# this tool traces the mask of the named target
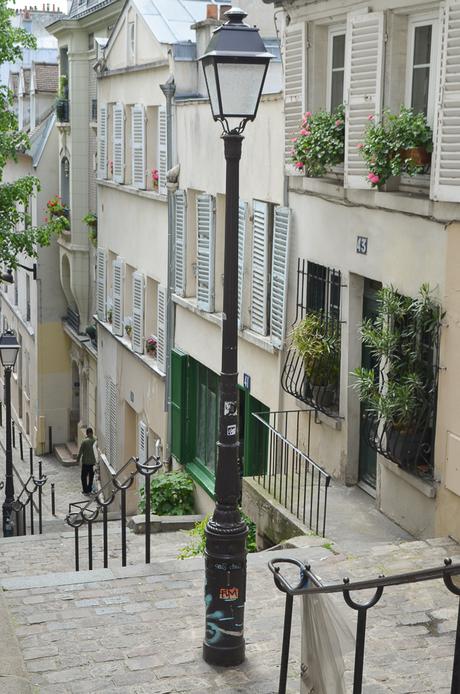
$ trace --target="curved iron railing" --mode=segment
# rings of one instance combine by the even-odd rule
[[[449,591],[460,598],[460,587],[453,582],[453,576],[460,576],[460,564],[453,564],[451,559],[444,559],[444,566],[364,580],[352,581],[347,577],[339,584],[325,584],[311,569],[310,565],[293,558],[277,558],[269,562],[268,566],[273,575],[276,587],[286,594],[284,625],[280,676],[278,694],[286,694],[286,689],[292,620],[293,600],[294,596],[304,596],[318,594],[342,593],[345,603],[358,613],[355,649],[353,685],[353,694],[362,694],[367,612],[378,603],[386,587],[423,582],[442,578]],[[451,694],[459,694],[460,690],[460,600],[458,615],[452,674],[452,683]],[[299,582],[294,586],[281,572],[281,564],[292,564],[299,569]],[[374,589],[374,595],[361,603],[351,597],[351,592]]]
[[[144,477],[145,503],[145,563],[150,563],[151,551],[151,491],[150,484],[151,476],[163,466],[159,458],[151,455],[145,463],[141,463],[138,458],[132,457],[102,486],[92,499],[70,503],[69,512],[66,517],[67,524],[73,528],[75,533],[74,545],[75,559],[75,570],[80,571],[80,561],[79,530],[84,524],[88,528],[88,569],[93,571],[93,539],[92,526],[102,512],[103,536],[103,567],[108,569],[108,509],[120,492],[121,532],[122,566],[127,566],[126,517],[126,492],[132,485],[138,473]]]
[[[34,495],[37,494],[38,498],[38,531],[41,535],[43,531],[42,521],[43,515],[43,507],[42,498],[43,488],[47,481],[47,476],[42,473],[42,460],[38,462],[39,471],[38,478],[33,475],[33,462],[31,462],[31,473],[13,503],[13,511],[15,515],[16,536],[22,536],[27,534],[27,507],[29,507],[30,515],[30,523],[29,527],[31,536],[35,534],[34,509]]]

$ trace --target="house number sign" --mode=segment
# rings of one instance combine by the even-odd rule
[[[356,249],[356,253],[365,255],[367,254],[368,246],[368,238],[366,237],[361,236],[357,236]]]

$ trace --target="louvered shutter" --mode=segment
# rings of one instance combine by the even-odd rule
[[[286,30],[285,37],[284,76],[284,105],[285,127],[285,159],[286,171],[291,175],[298,172],[291,163],[291,151],[293,147],[292,139],[298,135],[301,125],[302,118],[305,108],[305,91],[306,57],[305,25],[303,23],[289,26]]]
[[[362,157],[358,145],[362,143],[366,127],[369,123],[369,114],[379,119],[381,112],[384,52],[384,12],[374,12],[365,14],[349,14],[347,24],[347,43],[345,67],[346,120],[344,178],[345,187],[354,188],[368,188],[370,184],[367,179],[368,170]]]
[[[288,264],[289,244],[290,222],[290,212],[289,208],[281,207],[275,207],[274,218],[273,244],[272,259],[271,288],[271,306],[270,329],[272,344],[281,350],[285,336],[285,326],[288,278]]]
[[[215,289],[214,285],[215,281],[215,231],[214,208],[214,200],[212,196],[208,194],[202,194],[197,197],[197,306],[204,311],[213,312],[214,308]]]
[[[133,275],[133,307],[132,346],[134,351],[140,354],[144,354],[144,277],[142,273],[136,272]]]
[[[123,320],[123,281],[124,263],[121,258],[118,258],[113,261],[112,280],[113,305],[112,314],[112,329],[114,334],[122,336],[124,327]]]
[[[186,216],[187,212],[186,205],[186,193],[182,190],[177,190],[175,194],[175,292],[180,296],[185,296],[186,290],[186,253],[187,231]]]
[[[140,464],[145,464],[148,458],[148,426],[144,422],[140,421],[138,428],[138,454]]]
[[[110,406],[111,398],[111,379],[107,376],[105,386],[106,384],[105,393],[106,400],[105,405],[105,442],[106,454],[110,463],[111,428]]]
[[[132,118],[131,128],[132,132],[132,185],[140,189],[145,189],[146,185],[145,138],[145,117],[144,106],[137,104],[133,106],[131,114]]]
[[[244,279],[244,264],[245,258],[244,254],[245,246],[246,229],[247,219],[247,210],[248,204],[240,199],[239,204],[238,229],[238,326],[241,330],[243,326],[242,313],[243,287]]]
[[[254,219],[253,224],[253,240],[252,273],[251,316],[251,329],[263,335],[267,335],[268,309],[267,311],[268,275],[269,270],[268,263],[269,206],[267,202],[254,201],[253,206]]]
[[[124,108],[122,104],[116,104],[113,108],[113,179],[115,182],[122,183],[124,182]]]
[[[118,469],[118,392],[116,384],[110,381],[110,456],[109,463],[116,469]]]
[[[167,293],[165,287],[160,286],[158,287],[157,310],[157,365],[160,371],[164,373],[166,372],[166,305]]]
[[[99,113],[97,126],[98,130],[98,177],[102,179],[107,179],[107,137],[108,115],[107,104],[101,104],[99,108]]]
[[[97,248],[96,255],[96,301],[97,315],[100,321],[106,321],[106,253],[105,249]]]
[[[166,111],[165,107],[159,107],[158,112],[158,153],[159,193],[165,195],[167,194],[166,182],[167,168],[167,126]]]
[[[456,202],[460,202],[460,0],[449,0],[441,10],[441,78],[438,103],[438,111],[435,126],[435,144],[433,160],[434,164],[432,176],[432,197],[436,200]]]

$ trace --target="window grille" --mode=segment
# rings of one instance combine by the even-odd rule
[[[331,416],[337,416],[339,412],[340,386],[341,330],[340,311],[341,275],[340,271],[298,258],[296,314],[291,344],[282,373],[281,383],[283,390],[317,410]],[[306,349],[300,349],[296,335],[300,338]]]

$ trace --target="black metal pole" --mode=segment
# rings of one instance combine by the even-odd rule
[[[150,552],[151,534],[151,487],[150,483],[151,477],[150,475],[144,477],[145,505],[145,563],[149,565],[151,558]]]
[[[30,472],[30,476],[34,477],[33,476],[34,472],[33,453],[33,450],[31,446],[29,449],[29,458]]]
[[[16,430],[15,428],[15,424],[14,420],[11,420],[12,434],[12,447],[15,448],[16,448],[16,438],[15,434]]]
[[[49,433],[49,454],[52,454],[53,452],[53,447],[52,430],[52,426],[49,426],[48,435]]]
[[[12,453],[12,430],[11,407],[11,377],[12,369],[6,366],[4,372],[5,379],[4,383],[6,418],[6,462],[5,485],[5,499],[2,510],[3,514],[3,537],[11,537],[14,533],[14,524],[12,516],[12,506],[14,499],[13,464]]]
[[[125,567],[127,563],[126,540],[126,488],[122,487],[121,492],[121,533],[122,555],[122,566]]]
[[[93,570],[93,566],[92,535],[92,522],[88,520],[88,568],[90,571]]]
[[[34,504],[33,493],[30,499],[30,531],[31,535],[34,535]]]
[[[107,507],[105,504],[103,507],[103,564],[104,568],[108,568],[108,522]]]
[[[278,694],[286,694],[286,690],[290,644],[292,622],[293,600],[293,596],[286,593],[285,611],[283,635],[282,652],[280,671]]]
[[[52,515],[55,516],[56,516],[55,496],[55,483],[51,483],[51,505]]]
[[[78,572],[79,570],[79,528],[75,526],[75,533],[74,537],[75,545],[75,571]]]
[[[4,426],[3,425],[3,404],[4,403],[0,402],[0,427]]]
[[[222,367],[220,385],[220,425],[215,488],[216,508],[206,527],[205,578],[206,630],[203,646],[203,657],[207,663],[223,666],[234,666],[244,661],[245,655],[244,626],[244,610],[246,587],[246,545],[247,527],[241,517],[238,507],[241,484],[238,464],[239,442],[238,430],[237,359],[238,234],[239,168],[243,136],[235,133],[223,134],[226,164],[226,201],[222,338]]]
[[[24,461],[23,446],[23,436],[21,430],[19,433],[20,457],[23,462]]]
[[[41,536],[42,532],[42,486],[40,483],[38,490],[38,513],[39,533]],[[41,481],[42,477],[42,461],[40,460],[38,464],[39,474],[39,478]]]
[[[457,694],[460,690],[460,601],[459,601],[456,636],[455,644],[454,659],[452,678],[451,694]]]

